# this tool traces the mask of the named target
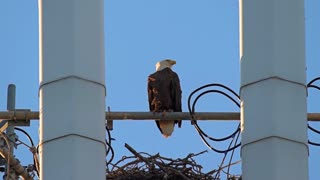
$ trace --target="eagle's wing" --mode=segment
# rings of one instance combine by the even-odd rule
[[[180,81],[178,76],[175,72],[174,75],[171,81],[171,97],[173,101],[174,109],[175,112],[182,112],[181,101],[181,96],[182,92],[181,90]],[[178,127],[181,127],[182,120],[178,120]]]
[[[152,84],[152,80],[153,82],[154,80],[153,78],[149,76],[148,78],[147,87],[148,94],[149,108],[149,109],[152,113],[155,109],[154,105],[152,103],[153,99],[154,101],[154,96]],[[162,133],[162,131],[160,127],[159,121],[157,120],[155,120],[157,126],[161,133]]]
[[[148,79],[147,86],[148,96],[149,106],[149,110],[152,111],[154,110],[154,106],[152,104],[153,98],[154,100],[154,95],[152,89],[151,83],[152,79],[153,78],[149,76]]]

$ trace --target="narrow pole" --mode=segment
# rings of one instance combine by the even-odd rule
[[[16,91],[16,86],[14,84],[10,84],[8,87],[7,96],[7,109],[8,111],[12,111],[15,110]],[[13,146],[14,148],[15,137],[14,126],[9,125],[6,130],[6,133],[10,141],[10,147],[12,147],[10,153],[11,153],[13,154],[14,150]]]
[[[12,111],[15,110],[16,92],[16,87],[14,84],[10,84],[8,85],[7,98],[7,109],[8,111]],[[10,152],[11,155],[14,155],[14,148],[15,144],[14,144],[16,137],[16,135],[14,131],[14,126],[10,125],[9,125],[6,130],[6,134],[9,140]],[[6,176],[10,177],[7,179],[18,179],[18,177],[15,173],[15,171],[10,171],[10,173],[8,176],[6,173]],[[7,165],[6,168],[8,168]],[[7,172],[6,170],[5,172]]]
[[[255,179],[264,180],[276,180],[291,179],[308,180],[308,156],[307,133],[306,82],[305,45],[304,0],[239,0],[240,34],[241,82],[241,118],[242,144],[241,151],[243,180],[250,180]]]
[[[65,179],[70,180],[102,180],[106,179],[105,168],[105,94],[104,31],[104,26],[103,22],[104,10],[103,0],[39,0],[39,38],[40,48],[39,53],[40,110],[40,143],[39,147],[40,161],[40,178],[47,180]]]

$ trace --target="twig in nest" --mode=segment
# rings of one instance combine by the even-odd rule
[[[237,161],[232,163],[219,168],[220,169],[213,170],[207,173],[209,174],[213,174],[224,169],[225,168],[229,167],[233,165],[235,165],[241,162],[241,160]]]

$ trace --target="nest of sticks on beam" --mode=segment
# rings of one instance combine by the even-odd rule
[[[173,159],[160,156],[160,154],[151,155],[147,153],[143,152],[139,153],[126,143],[125,146],[134,156],[125,156],[120,160],[114,164],[110,163],[111,168],[107,167],[107,179],[110,180],[165,180],[163,179],[172,180],[191,180],[195,179],[200,180],[215,180],[214,176],[219,170],[213,170],[206,173],[202,172],[202,166],[196,163],[196,162],[193,158],[207,152],[206,150],[196,154],[192,153],[188,155],[184,158]],[[241,178],[234,177],[228,179],[231,180],[238,180]]]

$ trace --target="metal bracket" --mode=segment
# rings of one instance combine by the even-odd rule
[[[28,109],[16,109],[12,111],[14,111],[14,115],[13,115],[12,119],[8,120],[9,119],[1,120],[0,121],[0,133],[5,132],[8,127],[23,126],[30,126],[30,119],[27,118],[26,114],[32,110]],[[15,115],[16,113],[17,112],[21,112],[25,113],[25,117],[22,119],[17,119]],[[0,157],[0,166],[4,165],[8,162],[2,157]],[[0,141],[0,143],[2,146],[4,142],[2,141]]]
[[[0,123],[0,132],[4,132],[7,128],[7,127],[12,126],[12,127],[17,126],[30,126],[30,119],[28,119],[26,114],[32,110],[28,109],[16,109],[12,112],[14,112],[13,118],[9,120],[1,120]],[[15,115],[16,113],[17,112],[21,112],[25,113],[25,117],[21,119],[17,119]]]
[[[113,121],[114,120],[110,119],[109,114],[107,117],[107,121],[106,125],[107,129],[111,131],[112,129],[113,131]],[[108,105],[108,112],[110,112],[110,108]]]

